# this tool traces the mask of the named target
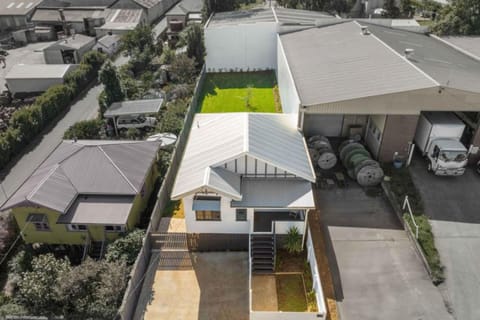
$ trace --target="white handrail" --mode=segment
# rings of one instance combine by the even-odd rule
[[[412,221],[415,227],[415,234],[417,240],[418,238],[418,233],[419,227],[416,222],[414,218],[410,204],[408,199],[408,195],[406,195],[403,204],[402,208],[404,211],[407,207]]]

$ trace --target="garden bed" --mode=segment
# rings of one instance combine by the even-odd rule
[[[276,276],[276,282],[278,305],[278,311],[289,312],[303,312],[307,311],[307,303],[305,291],[302,274],[281,274]]]
[[[215,73],[207,73],[200,97],[200,112],[207,113],[240,112],[281,112],[280,100],[278,97],[278,88],[276,85],[276,78],[273,71],[266,71],[262,72]]]
[[[436,249],[434,237],[428,218],[423,212],[423,203],[419,192],[412,179],[408,168],[394,169],[391,167],[384,167],[385,174],[391,178],[387,185],[396,201],[397,207],[402,210],[404,222],[408,223],[408,227],[414,232],[415,226],[409,214],[402,209],[403,202],[405,195],[408,195],[412,211],[415,221],[419,228],[418,237],[417,241],[425,257],[433,283],[437,285],[441,283],[445,280],[444,272],[444,268],[441,262],[438,250]]]

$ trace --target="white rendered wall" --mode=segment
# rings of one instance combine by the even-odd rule
[[[221,221],[196,221],[195,211],[192,210],[193,200],[193,195],[183,198],[183,202],[185,215],[186,228],[188,233],[241,233],[248,234],[250,230],[250,224],[253,224],[253,209],[247,209],[247,221],[236,221],[236,208],[230,208],[231,201],[232,200],[226,197],[221,197]]]
[[[277,47],[277,59],[278,63],[277,72],[277,79],[281,101],[283,113],[291,114],[292,113],[297,114],[299,109],[300,101],[295,85],[293,78],[290,71],[280,38],[278,36]]]
[[[211,26],[205,29],[205,44],[207,53],[206,58],[206,68],[207,72],[216,72],[243,71],[256,69],[264,70],[266,69],[275,70],[277,65],[276,60],[277,26],[275,22],[263,22],[265,23],[243,24],[217,27]]]

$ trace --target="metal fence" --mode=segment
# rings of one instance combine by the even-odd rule
[[[164,210],[170,200],[170,196],[176,175],[179,168],[188,137],[198,105],[201,90],[205,77],[205,65],[201,72],[196,85],[193,96],[184,119],[184,123],[183,128],[177,139],[174,150],[172,154],[170,165],[166,173],[157,197],[148,228],[147,229],[142,248],[131,271],[129,282],[123,298],[122,304],[119,309],[117,319],[127,320],[133,319],[142,288],[142,284],[150,268],[154,264],[150,263],[152,259],[150,233],[157,230]]]

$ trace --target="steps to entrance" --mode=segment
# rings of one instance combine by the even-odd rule
[[[273,273],[275,268],[275,239],[273,234],[260,235],[256,235],[252,234],[250,237],[251,246],[252,268],[252,272],[258,274]]]

